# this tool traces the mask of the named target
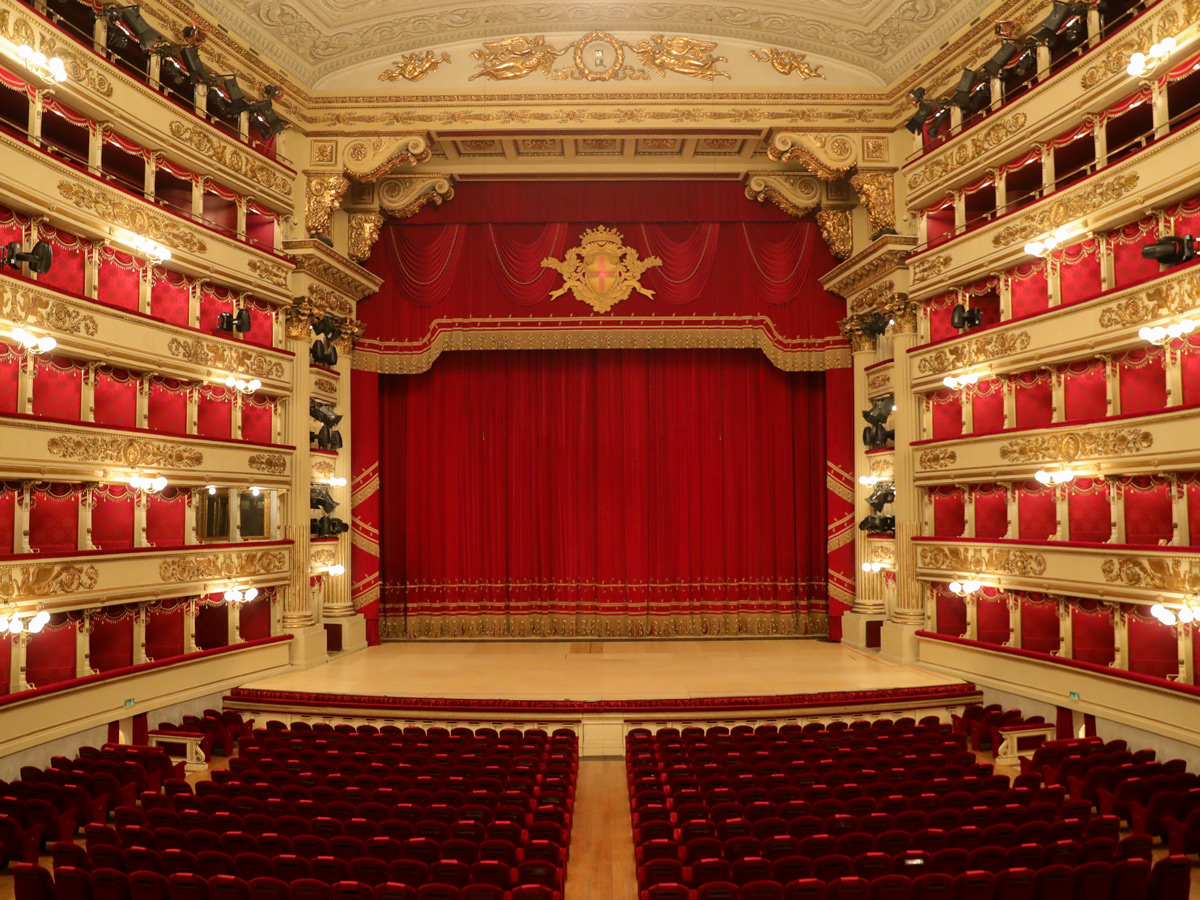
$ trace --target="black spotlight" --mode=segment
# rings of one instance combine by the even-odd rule
[[[978,308],[968,309],[964,304],[958,304],[952,309],[951,316],[951,326],[955,329],[960,330],[978,327],[982,324],[983,314],[982,310]]]
[[[273,85],[266,85],[264,89],[265,99],[249,103],[249,109],[259,129],[261,135],[264,141],[284,130],[289,126],[274,111],[272,101],[281,95],[280,89]]]
[[[321,537],[337,536],[348,531],[349,527],[347,523],[338,518],[326,515],[310,520],[310,532],[312,536]]]
[[[865,446],[871,450],[885,448],[889,441],[894,441],[895,432],[891,429],[888,429],[882,424],[864,426],[862,437]]]
[[[1030,39],[1026,39],[1021,45],[1019,54],[1016,58],[1016,62],[1005,71],[1005,75],[1017,80],[1027,77],[1033,70],[1036,64],[1036,43]]]
[[[229,100],[232,116],[238,116],[243,112],[249,111],[250,105],[245,96],[235,75],[225,75],[223,79],[224,91]]]
[[[873,399],[870,409],[862,411],[862,418],[870,425],[882,425],[891,416],[895,404],[893,394]]]
[[[877,338],[883,334],[890,323],[888,317],[880,313],[876,312],[867,317],[863,322],[862,327],[862,333],[867,336],[873,338]]]
[[[310,488],[310,509],[321,509],[326,514],[332,513],[338,506],[338,502],[332,499],[328,485],[312,485]]]
[[[895,532],[895,520],[894,516],[886,516],[874,514],[866,517],[858,523],[858,529],[870,534],[883,534]]]
[[[310,357],[315,364],[331,367],[337,364],[338,358],[337,348],[330,342],[322,340],[318,340],[313,343],[310,348]]]
[[[889,482],[879,482],[875,487],[867,502],[868,506],[876,513],[880,513],[884,505],[894,502],[895,498],[895,493],[894,484]]]
[[[1072,5],[1060,0],[1054,0],[1051,11],[1038,27],[1032,32],[1031,37],[1038,43],[1053,47],[1059,31],[1072,13]]]
[[[998,49],[993,55],[980,69],[990,78],[1000,77],[1001,72],[1008,64],[1016,54],[1018,50],[1018,45],[1010,41],[1003,41]]]
[[[220,331],[232,333],[235,326],[235,321],[233,313],[220,313],[217,317],[216,327]]]
[[[29,253],[22,252],[19,242],[12,242],[6,245],[0,245],[0,265],[6,264],[15,270],[23,263],[27,264],[32,274],[44,274],[50,271],[53,260],[53,253],[52,246],[47,242],[38,240]]]
[[[248,309],[243,308],[238,310],[234,317],[234,328],[240,333],[245,333],[250,331],[252,326],[250,313]]]
[[[181,58],[193,84],[209,84],[212,80],[211,76],[200,55],[199,46],[189,45],[181,48],[180,53]]]
[[[969,68],[964,68],[959,83],[950,101],[965,112],[975,112],[987,106],[991,99],[990,85],[987,77]]]
[[[1143,258],[1156,260],[1166,265],[1175,265],[1189,261],[1196,256],[1196,239],[1191,235],[1161,237],[1153,242],[1142,247],[1141,252]]]
[[[331,405],[324,403],[315,399],[310,399],[310,416],[325,425],[332,426],[339,424],[343,417],[342,415],[337,413]]]
[[[341,327],[341,320],[336,317],[325,315],[317,322],[312,327],[313,331],[324,336],[330,340],[336,340],[340,338],[342,334]]]
[[[138,6],[132,5],[123,7],[108,7],[103,11],[111,24],[120,19],[134,38],[138,40],[142,50],[147,51],[162,40],[162,35],[145,21]]]
[[[908,96],[910,101],[916,108],[914,113],[904,127],[914,134],[920,133],[926,121],[935,110],[935,102],[925,99],[926,92],[923,87],[918,87],[909,92]]]

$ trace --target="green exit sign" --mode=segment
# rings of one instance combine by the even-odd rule
[[[1078,692],[1072,691],[1069,694],[1069,699],[1078,701],[1080,698]]]
[[[124,707],[128,708],[134,706],[135,702],[135,698],[129,698],[124,701]]]

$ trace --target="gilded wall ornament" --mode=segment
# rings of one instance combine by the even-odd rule
[[[319,377],[314,379],[313,385],[316,390],[329,394],[337,394],[337,386],[331,381],[325,378]]]
[[[1126,586],[1182,593],[1200,592],[1200,568],[1194,560],[1184,560],[1178,557],[1173,558],[1155,557],[1121,558],[1106,558],[1102,565],[1101,570],[1106,583]]]
[[[1154,41],[1152,24],[1147,24],[1132,30],[1107,50],[1101,57],[1099,62],[1086,69],[1082,74],[1080,84],[1083,90],[1089,90],[1108,78],[1118,75],[1124,75],[1132,53],[1146,50]]]
[[[416,82],[422,80],[435,70],[443,63],[451,63],[451,58],[448,52],[442,52],[439,57],[431,50],[426,50],[422,53],[416,52],[403,54],[401,59],[393,62],[392,67],[387,69],[378,76],[380,81],[387,81],[396,82],[402,79],[411,82]]]
[[[335,468],[333,463],[327,460],[318,459],[313,461],[312,467],[313,473],[319,477],[328,479],[334,477],[335,473]]]
[[[1152,319],[1172,314],[1187,312],[1195,308],[1195,299],[1200,292],[1200,274],[1190,273],[1158,284],[1116,303],[1100,312],[1099,323],[1102,328],[1127,327],[1144,323]]]
[[[1108,429],[1033,436],[1010,441],[1002,445],[999,451],[1000,458],[1011,463],[1027,463],[1041,461],[1057,461],[1070,462],[1079,458],[1100,458],[1131,455],[1148,449],[1153,446],[1153,436],[1150,432],[1132,428]]]
[[[551,301],[570,290],[578,300],[589,305],[598,313],[605,313],[635,290],[652,299],[654,292],[640,285],[640,277],[648,268],[662,265],[662,260],[654,255],[642,260],[636,250],[624,245],[622,234],[613,229],[601,226],[582,232],[580,246],[567,250],[562,262],[548,257],[541,262],[543,268],[552,268],[564,277],[564,286],[550,293]]]
[[[1046,562],[1042,554],[1017,549],[923,546],[919,548],[919,567],[959,572],[1002,575],[1029,576],[1042,576],[1046,571]]]
[[[0,288],[0,316],[16,323],[28,323],[70,334],[83,334],[91,337],[97,335],[98,327],[96,318],[85,314],[64,302],[35,292],[32,288],[2,284]]]
[[[262,378],[283,379],[285,372],[283,362],[243,348],[210,341],[172,338],[168,342],[167,349],[171,355],[195,364],[226,370],[232,373],[243,373]]]
[[[852,223],[853,211],[849,209],[822,209],[816,213],[817,223],[821,230],[822,236],[834,257],[840,262],[849,259],[853,252],[853,240]]]
[[[381,227],[384,221],[383,215],[376,211],[351,213],[348,219],[348,248],[347,252],[351,259],[361,262],[366,260],[370,257],[373,247],[379,236]]]
[[[949,268],[952,257],[948,254],[942,254],[937,256],[920,258],[912,265],[912,279],[914,283],[931,280],[939,276]]]
[[[870,376],[867,383],[868,393],[873,394],[883,391],[891,387],[892,381],[890,372],[883,372]]]
[[[97,586],[99,573],[94,565],[84,567],[72,565],[46,564],[42,565],[16,565],[0,567],[0,600],[8,603],[29,598],[48,598],[56,595],[91,590]]]
[[[356,271],[348,271],[329,259],[330,255],[338,259],[338,255],[324,244],[317,241],[294,242],[293,248],[307,248],[316,251],[311,253],[299,253],[294,257],[298,271],[308,274],[355,300],[360,300],[377,291],[380,280],[356,266],[348,258],[344,258],[345,265],[349,267],[353,266]]]
[[[1139,180],[1138,172],[1125,172],[1106,181],[1074,192],[1026,215],[1018,213],[1019,221],[1007,226],[994,235],[992,239],[993,246],[999,247],[1022,242],[1051,232],[1058,228],[1095,212],[1108,204],[1116,202],[1135,189]]]
[[[206,253],[207,245],[188,227],[168,216],[155,213],[142,201],[130,201],[108,195],[107,190],[89,188],[64,179],[57,184],[60,195],[80,209],[90,212],[109,223],[154,240],[174,250],[181,250],[198,254]]]
[[[657,34],[634,45],[628,45],[638,57],[644,66],[662,76],[669,72],[710,81],[718,77],[730,78],[729,73],[717,70],[716,65],[729,61],[723,56],[713,56],[717,43],[683,36],[665,37],[661,34]]]
[[[211,130],[199,125],[186,124],[180,121],[171,121],[168,126],[172,136],[191,147],[212,162],[243,176],[266,189],[283,194],[290,194],[292,186],[291,179],[268,164],[257,159],[252,155],[233,148],[215,138]]]
[[[858,173],[850,177],[850,182],[868,213],[872,237],[895,231],[896,220],[895,215],[894,174],[890,172],[875,172],[873,173]]]
[[[1025,331],[986,335],[949,346],[921,359],[918,365],[918,371],[927,375],[939,375],[943,373],[1006,357],[1025,350],[1029,347],[1031,340],[1030,332]]]
[[[153,442],[140,438],[62,435],[48,439],[47,450],[53,455],[61,458],[94,463],[113,464],[132,467],[145,466],[175,468],[198,468],[203,462],[203,454],[195,448],[183,445]]]
[[[971,137],[968,141],[954,144],[952,151],[933,156],[925,164],[918,163],[917,171],[907,180],[909,193],[926,184],[939,184],[953,173],[969,164],[1006,140],[1021,133],[1027,121],[1027,115],[1021,111],[987,127],[980,135]]]
[[[281,475],[285,473],[287,468],[287,459],[283,454],[273,453],[252,454],[248,459],[248,464],[251,469],[273,475]]]
[[[831,137],[821,134],[781,132],[772,135],[767,149],[768,157],[775,162],[800,164],[825,181],[837,181],[845,177],[857,164],[856,143],[845,135],[835,135]]]
[[[284,572],[288,569],[288,553],[284,551],[248,551],[178,557],[161,561],[159,567],[159,579],[164,582],[199,582]]]
[[[925,470],[938,470],[947,468],[957,463],[957,454],[953,449],[945,448],[938,448],[922,452],[919,457],[918,464],[919,468]]]
[[[287,287],[291,270],[282,265],[251,257],[247,262],[247,268],[254,276],[271,285],[281,287]]]
[[[451,176],[438,174],[390,176],[381,181],[379,187],[379,200],[381,209],[385,214],[394,218],[409,218],[430,202],[437,206],[454,198],[454,189],[452,185]]]
[[[821,201],[820,182],[813,176],[783,173],[749,173],[745,193],[747,199],[772,202],[786,213],[797,218],[802,218],[817,208]]]
[[[433,155],[427,139],[418,135],[394,136],[356,139],[349,142],[344,152],[345,174],[357,183],[372,183],[397,170],[409,168],[428,161]]]
[[[511,37],[498,41],[486,42],[470,54],[480,69],[468,80],[484,77],[497,81],[521,79],[538,72],[553,80],[569,79],[602,82],[617,80],[647,80],[652,72],[664,78],[668,72],[709,81],[730,75],[716,68],[728,58],[713,55],[717,43],[683,36],[666,37],[660,33],[632,44],[603,31],[592,31],[559,49],[548,43],[544,35]],[[572,65],[555,69],[556,61],[571,52]],[[641,68],[626,63],[625,50],[629,51],[641,62]]]
[[[340,206],[341,201],[349,186],[349,180],[342,174],[313,174],[308,177],[307,187],[305,224],[309,235],[329,235],[334,211]]]
[[[770,64],[778,73],[785,76],[795,74],[805,81],[815,77],[823,79],[827,76],[820,72],[820,66],[813,66],[806,62],[805,54],[794,51],[773,47],[768,48],[764,47],[757,50],[753,49],[748,50],[751,57],[757,61]]]

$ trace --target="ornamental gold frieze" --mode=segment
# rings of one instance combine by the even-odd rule
[[[1042,576],[1046,570],[1046,561],[1043,554],[1017,549],[964,547],[922,546],[918,548],[918,563],[919,567],[961,573],[968,573],[985,575]]]
[[[1190,272],[1185,275],[1150,287],[1142,292],[1124,299],[1101,311],[1098,323],[1103,328],[1129,327],[1143,324],[1153,319],[1195,309],[1200,291],[1200,273]]]
[[[713,82],[717,77],[730,78],[729,73],[718,69],[719,65],[728,62],[727,57],[714,55],[718,43],[685,36],[666,37],[659,33],[633,44],[604,31],[592,31],[559,48],[548,42],[544,35],[518,36],[487,42],[470,53],[478,69],[468,80],[483,78],[493,81],[512,81],[539,74],[551,80],[570,80],[596,82],[650,80],[652,75],[663,77],[671,73]],[[639,64],[627,63],[627,50]],[[565,66],[557,64],[564,56],[568,62]]]
[[[888,481],[892,480],[894,476],[894,461],[893,454],[873,454],[868,459],[870,474],[878,479]]]
[[[934,156],[919,167],[908,180],[907,187],[910,193],[927,184],[940,184],[988,152],[1021,132],[1027,123],[1027,114],[1019,112],[989,126],[978,135],[965,142],[958,143],[940,155]]]
[[[255,154],[245,153],[226,144],[215,137],[212,129],[196,124],[189,124],[176,120],[169,123],[168,128],[172,136],[193,149],[211,162],[247,179],[267,190],[287,195],[291,192],[292,183],[290,179],[267,163],[255,158]]]
[[[247,461],[248,466],[253,470],[273,475],[281,475],[285,473],[287,468],[287,458],[283,454],[275,453],[260,453],[251,455]]]
[[[1003,358],[1026,350],[1032,341],[1029,331],[1016,332],[1004,332],[992,335],[986,335],[956,344],[924,357],[919,361],[918,369],[921,374],[933,376]]]
[[[918,467],[923,470],[938,470],[952,467],[957,461],[957,454],[955,450],[948,448],[937,448],[931,450],[923,451],[918,458]]]
[[[336,557],[335,551],[332,547],[317,546],[313,546],[310,552],[310,568],[316,570],[325,569],[331,566],[335,563]]]
[[[95,589],[99,579],[99,572],[94,565],[81,566],[70,564],[49,564],[7,565],[0,568],[0,601],[8,603],[34,598],[51,598],[59,595]]]
[[[895,545],[892,541],[873,539],[868,542],[870,561],[876,562],[889,566],[894,565],[896,561]]]
[[[1055,199],[1050,203],[1025,214],[1017,213],[1018,221],[1006,226],[992,236],[992,244],[996,247],[1004,247],[1048,234],[1063,226],[1081,219],[1126,196],[1139,185],[1139,173],[1129,170],[1103,182],[1068,192],[1066,196]]]
[[[3,284],[0,288],[0,317],[16,323],[28,323],[67,334],[81,334],[93,338],[98,332],[97,320],[92,316],[85,314],[64,302],[38,293],[34,289]]]
[[[383,280],[315,238],[299,241],[285,241],[284,250],[291,254],[298,273],[305,275],[355,300],[360,300],[377,291]]]
[[[167,214],[157,213],[144,201],[127,200],[110,195],[106,190],[90,188],[64,179],[57,186],[60,195],[80,209],[94,214],[108,224],[120,226],[138,235],[152,239],[171,248],[201,255],[207,252],[207,244],[196,235],[191,228]]]
[[[313,473],[317,478],[324,479],[332,479],[335,475],[335,467],[332,461],[321,459],[315,459],[312,464],[312,469]]]
[[[1081,458],[1094,459],[1135,454],[1149,449],[1153,446],[1154,440],[1152,433],[1136,428],[1113,428],[1097,431],[1086,431],[1039,435],[1009,441],[999,448],[1000,458],[1011,463],[1029,463],[1047,461],[1070,462]]]
[[[907,258],[916,243],[915,237],[898,235],[883,235],[820,278],[822,285],[828,290],[846,299],[852,299],[856,293],[886,277],[900,280],[901,285],[906,283],[908,278]]]
[[[807,62],[805,54],[790,50],[774,47],[765,47],[757,49],[749,49],[749,54],[754,60],[768,64],[778,73],[785,76],[795,74],[801,79],[806,81],[812,78],[827,78],[824,74],[820,72],[820,66],[812,65]]]
[[[1105,559],[1101,567],[1105,583],[1140,588],[1190,594],[1200,591],[1200,560],[1177,557],[1143,557],[1139,558],[1111,557]]]
[[[100,68],[78,51],[74,42],[60,39],[44,21],[27,17],[6,9],[0,11],[0,34],[10,39],[15,46],[27,45],[43,53],[49,58],[57,56],[63,62],[69,81],[83,85],[101,97],[111,98],[113,94],[113,85]]]
[[[197,468],[203,464],[203,453],[192,447],[134,437],[116,437],[60,435],[49,439],[47,443],[48,452],[60,458],[98,464],[110,464],[133,467],[143,466],[169,468]]]
[[[288,553],[280,550],[231,552],[182,557],[162,560],[159,565],[159,577],[161,581],[174,583],[199,582],[273,574],[286,572],[288,568]]]
[[[912,280],[914,284],[932,280],[940,276],[950,267],[952,256],[947,253],[930,257],[926,256],[915,261],[912,265]]]
[[[287,287],[291,270],[283,265],[251,257],[247,262],[247,267],[251,274],[270,285],[278,287]]]
[[[436,70],[442,63],[451,63],[451,56],[446,51],[437,56],[432,50],[426,50],[422,53],[416,52],[403,54],[400,60],[394,61],[391,67],[380,73],[378,77],[379,81],[386,81],[397,82],[401,80],[412,82],[420,81]]]
[[[327,378],[319,377],[313,380],[313,386],[315,390],[328,394],[337,394],[337,386]]]
[[[867,381],[867,386],[868,396],[884,393],[891,388],[892,382],[891,371],[885,371],[870,376]]]
[[[262,378],[282,379],[286,373],[282,362],[241,347],[231,346],[212,341],[171,338],[167,345],[168,352],[173,356],[194,364],[225,370],[234,373],[247,374]]]

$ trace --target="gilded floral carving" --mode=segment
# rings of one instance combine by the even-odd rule
[[[420,81],[433,72],[443,63],[451,63],[451,58],[448,52],[442,52],[439,57],[431,50],[426,50],[422,53],[416,52],[403,54],[401,59],[393,62],[392,67],[387,69],[378,76],[380,81],[390,81],[394,82],[404,80],[411,82]]]
[[[820,72],[820,67],[811,65],[806,60],[805,54],[775,47],[752,49],[748,51],[751,57],[757,61],[770,64],[778,73],[785,76],[795,74],[803,80],[808,80],[815,77],[823,79],[827,76]]]
[[[283,454],[275,453],[261,453],[251,455],[248,460],[249,467],[254,470],[273,475],[281,475],[286,472],[287,464],[286,458]]]
[[[823,134],[780,132],[773,135],[768,145],[767,154],[771,160],[781,163],[798,163],[825,181],[836,181],[846,176],[856,163],[854,142],[844,135],[827,136]]]
[[[876,172],[874,173],[858,173],[850,177],[850,182],[868,213],[872,237],[895,231],[896,220],[895,215],[894,174],[890,172]]]
[[[83,313],[65,302],[35,293],[32,289],[0,284],[0,316],[16,323],[29,323],[68,334],[83,334],[90,337],[97,335],[98,325],[95,317]]]
[[[319,391],[330,394],[337,394],[337,386],[331,381],[325,378],[316,378],[313,382],[314,388]]]
[[[957,453],[951,448],[938,448],[922,452],[919,457],[918,466],[924,470],[936,470],[948,468],[957,462]]]
[[[1003,358],[1027,349],[1032,341],[1029,331],[1022,331],[987,335],[955,344],[922,358],[917,366],[920,373],[928,375],[935,375]]]
[[[109,195],[105,190],[89,188],[64,179],[58,183],[58,190],[61,196],[79,208],[92,213],[112,224],[126,229],[134,233],[154,240],[174,250],[182,250],[198,254],[207,252],[207,244],[194,234],[191,229],[170,217],[156,213],[143,202],[126,200]]]
[[[1153,435],[1149,432],[1134,428],[1115,428],[1086,432],[1068,432],[1064,434],[1045,434],[1012,440],[1002,445],[999,451],[1001,459],[1011,463],[1026,463],[1038,461],[1060,461],[1069,462],[1079,458],[1101,458],[1134,454],[1148,449],[1153,446]]]
[[[375,243],[379,237],[384,218],[380,212],[354,212],[349,216],[348,225],[348,254],[350,258],[360,262],[368,259]]]
[[[821,230],[822,236],[834,257],[840,262],[847,260],[853,253],[853,244],[852,221],[853,211],[849,209],[822,209],[816,213],[817,223]]]
[[[173,137],[188,145],[214,163],[244,177],[268,190],[288,195],[291,190],[291,180],[266,163],[225,144],[214,137],[211,129],[178,121],[171,121],[168,127]]]
[[[485,43],[470,53],[479,69],[469,80],[483,77],[495,81],[511,81],[539,73],[553,80],[584,80],[596,82],[649,79],[651,72],[663,77],[669,72],[712,82],[717,77],[729,78],[729,74],[716,67],[727,61],[726,57],[713,55],[717,43],[684,36],[666,37],[660,33],[632,44],[603,31],[592,31],[559,48],[547,42],[544,35],[511,37]],[[555,69],[556,61],[569,53],[573,64]],[[626,63],[626,49],[641,62],[641,68]]]
[[[51,454],[62,458],[87,462],[119,465],[133,467],[143,466],[177,468],[198,468],[203,462],[203,454],[195,448],[178,444],[158,443],[139,438],[61,435],[48,440],[47,449]]]
[[[321,569],[326,568],[334,564],[335,560],[335,551],[329,547],[319,547],[313,547],[310,553],[310,567],[314,569]]]
[[[0,567],[0,601],[11,602],[35,597],[48,598],[58,595],[94,589],[98,582],[99,571],[92,565],[87,566],[48,564],[36,565],[16,565]]]
[[[349,181],[343,174],[317,174],[309,175],[307,184],[305,225],[309,235],[329,235],[333,214],[340,204],[349,186]]]
[[[162,582],[198,582],[284,572],[288,565],[288,554],[284,551],[250,551],[188,556],[162,560],[159,566],[159,577]]]
[[[908,180],[908,190],[912,192],[923,185],[940,183],[954,172],[967,165],[1008,139],[1017,135],[1024,129],[1027,119],[1026,113],[1019,112],[988,127],[979,135],[957,144],[953,150],[932,158],[918,169]]]
[[[1159,557],[1123,558],[1106,558],[1101,567],[1105,583],[1182,593],[1200,592],[1200,564],[1193,560]]]
[[[172,338],[168,342],[168,352],[176,357],[195,364],[226,370],[232,373],[247,374],[262,378],[283,379],[285,372],[283,362],[243,348],[210,341]]]
[[[871,394],[888,389],[891,385],[891,376],[890,372],[883,372],[870,376],[867,383],[868,393]]]
[[[931,280],[939,276],[949,268],[951,261],[951,257],[948,253],[935,256],[919,258],[912,266],[912,281],[917,283]]]
[[[1139,176],[1137,172],[1125,172],[1101,183],[1072,192],[1026,215],[1018,214],[1020,220],[1003,228],[992,237],[992,244],[997,247],[1023,242],[1051,232],[1058,228],[1088,215],[1111,203],[1118,201],[1137,187]]]
[[[313,462],[312,467],[314,474],[321,478],[329,479],[334,477],[335,473],[335,468],[333,463],[327,460],[322,460],[318,459]]]
[[[1117,302],[1112,306],[1101,311],[1099,321],[1101,328],[1113,328],[1139,325],[1152,319],[1171,314],[1191,311],[1195,306],[1195,299],[1200,292],[1200,274],[1190,273],[1165,283],[1161,283],[1147,289],[1140,293]]]
[[[247,262],[247,268],[254,276],[273,286],[286,287],[288,283],[290,270],[284,266],[255,258],[250,258]]]
[[[1030,576],[1040,576],[1045,573],[1046,563],[1043,555],[1019,549],[924,546],[918,549],[920,567],[956,572],[1001,575]]]

